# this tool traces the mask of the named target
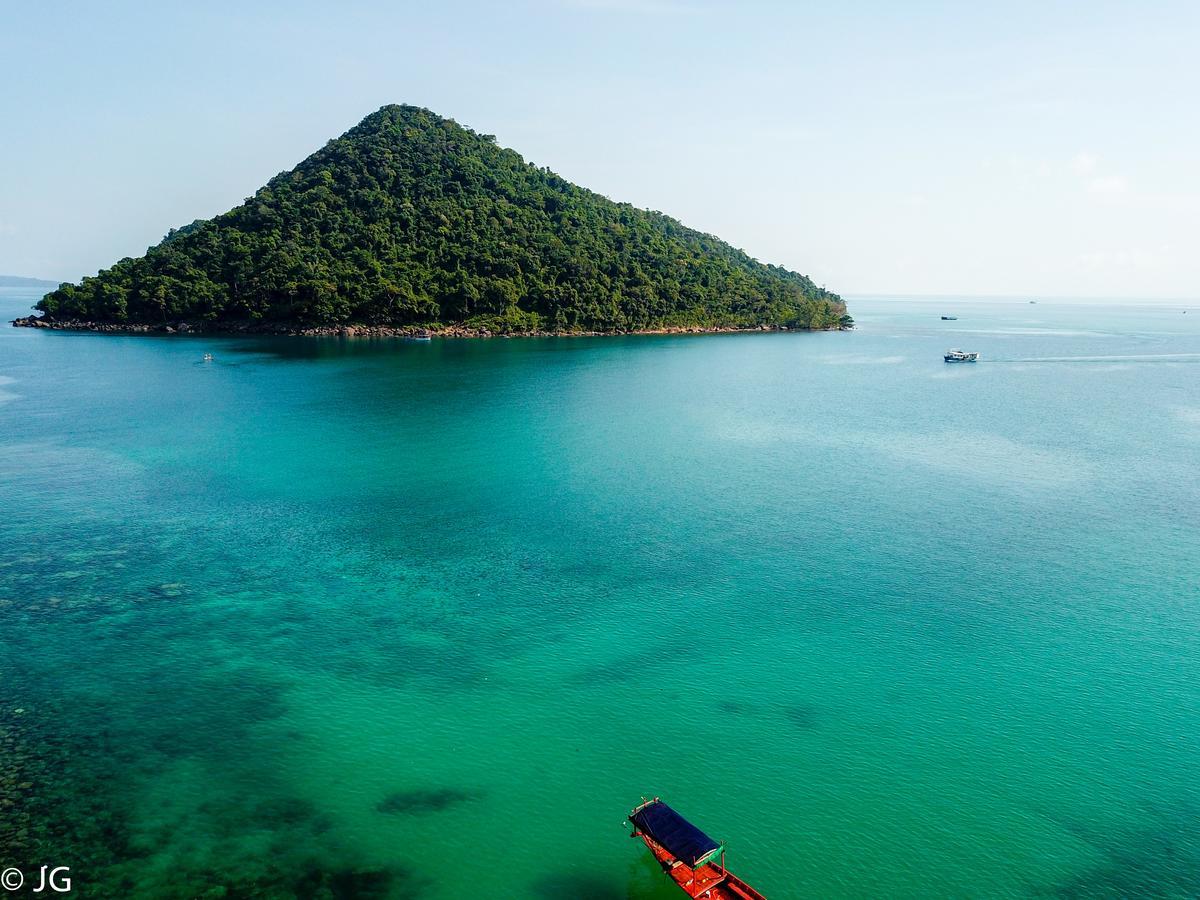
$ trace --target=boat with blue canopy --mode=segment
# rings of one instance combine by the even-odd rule
[[[689,897],[710,900],[766,900],[763,895],[725,868],[725,845],[711,838],[659,798],[645,800],[629,814],[628,819],[633,826],[632,837],[640,837],[664,871]]]
[[[975,362],[978,361],[980,354],[976,351],[964,351],[960,349],[952,349],[945,352],[944,357],[945,363]]]

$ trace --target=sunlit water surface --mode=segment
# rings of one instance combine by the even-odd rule
[[[854,301],[854,333],[416,342],[351,340],[117,337],[0,329],[0,784],[6,864],[68,865],[82,896],[534,897],[665,898],[677,896],[621,823],[641,795],[660,794],[729,846],[730,866],[770,896],[1200,896],[1200,309],[1013,302]],[[946,366],[940,354],[953,345],[984,354],[978,365]],[[30,292],[0,295],[5,321],[29,307]]]

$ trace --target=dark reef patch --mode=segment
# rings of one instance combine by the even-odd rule
[[[187,871],[172,874],[171,884],[163,887],[171,897],[236,898],[292,898],[299,900],[381,900],[392,897],[417,898],[428,895],[432,880],[406,867],[332,866],[310,859],[290,862],[286,860],[264,861],[261,867],[252,866],[238,873]]]
[[[42,698],[25,699],[23,706],[15,706],[12,693],[0,689],[0,848],[7,864],[30,870],[51,859],[70,859],[78,896],[104,896],[80,882],[102,872],[115,860],[136,860],[148,854],[135,840],[126,809],[105,772],[94,767],[89,754],[98,753],[110,759],[114,753],[110,736],[100,731],[85,741],[57,727],[64,708]],[[110,881],[108,889],[119,887]]]
[[[1091,898],[1168,897],[1200,897],[1200,810],[1195,803],[1182,800],[1172,804],[1143,803],[1150,826],[1134,832],[1112,832],[1078,822],[1065,823],[1051,815],[1056,823],[1099,851],[1104,858],[1059,884],[1042,887],[1034,892],[1039,896],[1078,899]]]
[[[315,867],[302,874],[293,885],[294,896],[298,898],[332,898],[336,900],[373,900],[399,895],[398,888],[403,881],[403,897],[417,897],[425,892],[420,880],[411,872],[393,869],[377,868],[348,868],[329,871]]]
[[[397,815],[415,815],[440,812],[459,804],[480,799],[483,795],[481,791],[449,788],[421,789],[396,792],[389,794],[376,805],[376,811],[386,814]]]
[[[450,685],[478,673],[466,648],[452,672],[437,673],[434,651],[405,653],[398,622],[388,631],[349,617],[330,648],[313,639],[314,611],[289,599],[297,594],[294,570],[272,569],[266,554],[242,547],[255,564],[234,572],[222,551],[190,539],[188,529],[172,525],[127,523],[97,533],[86,516],[49,530],[39,552],[0,560],[0,726],[0,864],[31,870],[58,859],[71,866],[73,897],[251,898],[424,897],[433,881],[401,860],[366,858],[331,814],[297,792],[286,767],[303,737],[285,717],[292,707],[293,668],[321,667],[324,649],[348,666],[366,644],[372,676],[382,681],[413,665],[432,682]],[[291,612],[297,634],[282,641],[263,641],[279,611]],[[20,534],[20,523],[9,518],[6,533]]]
[[[140,740],[158,752],[170,757],[203,755],[221,756],[233,753],[235,747],[244,747],[252,738],[251,730],[257,725],[278,719],[285,714],[287,683],[248,669],[221,674],[195,677],[171,677],[166,673],[162,679],[148,681],[142,688],[129,694],[138,698],[136,704],[145,717],[136,727]]]
[[[784,715],[791,724],[800,729],[811,730],[819,724],[820,714],[819,708],[811,704],[800,703],[787,706],[784,710]]]
[[[634,679],[644,675],[647,671],[676,661],[696,651],[686,646],[676,643],[669,643],[630,652],[614,659],[593,665],[572,674],[569,679],[572,684],[587,685],[606,684]]]
[[[547,900],[562,900],[567,897],[573,900],[626,900],[628,895],[627,891],[615,884],[611,878],[599,875],[564,873],[545,877],[533,885],[533,896]]]
[[[333,870],[316,896],[375,896],[353,868],[335,877],[342,867],[358,861],[337,842],[331,820],[310,802],[290,795],[258,752],[259,738],[248,727],[279,715],[282,684],[242,672],[170,678],[169,662],[160,672],[152,671],[140,691],[122,691],[120,704],[111,695],[67,690],[51,671],[23,671],[19,677],[0,680],[0,847],[8,865],[35,868],[48,860],[70,860],[74,896],[106,898],[120,896],[295,896],[289,885],[261,891],[240,883],[240,873],[260,871],[262,859],[238,856],[249,835],[268,836],[272,858],[295,860],[308,853]],[[164,766],[181,757],[192,757],[231,780],[227,790],[215,790],[203,803],[172,814],[145,816],[146,788],[161,780]],[[216,871],[198,869],[189,840],[198,833],[213,841],[223,862]],[[159,884],[161,866],[151,860],[172,857],[170,881]],[[294,876],[282,870],[262,877],[276,887]],[[246,703],[235,699],[245,689]]]
[[[296,664],[382,688],[397,689],[410,685],[414,679],[433,689],[450,692],[477,688],[488,672],[477,651],[459,645],[432,647],[398,637],[382,635],[368,624],[357,627],[350,626],[344,639],[335,646],[326,646],[314,651],[308,638],[298,634],[295,643]]]
[[[280,796],[262,799],[254,804],[246,821],[250,824],[269,827],[290,827],[303,826],[320,819],[315,803],[305,799],[291,796]]]

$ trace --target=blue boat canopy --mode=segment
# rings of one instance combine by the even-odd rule
[[[684,818],[666,803],[656,799],[634,811],[629,818],[636,828],[649,836],[679,860],[692,868],[696,868],[716,855],[722,846]]]

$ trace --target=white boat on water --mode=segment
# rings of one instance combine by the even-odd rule
[[[944,356],[945,363],[960,362],[976,362],[979,358],[979,352],[973,352],[965,351],[958,349],[949,349]]]

